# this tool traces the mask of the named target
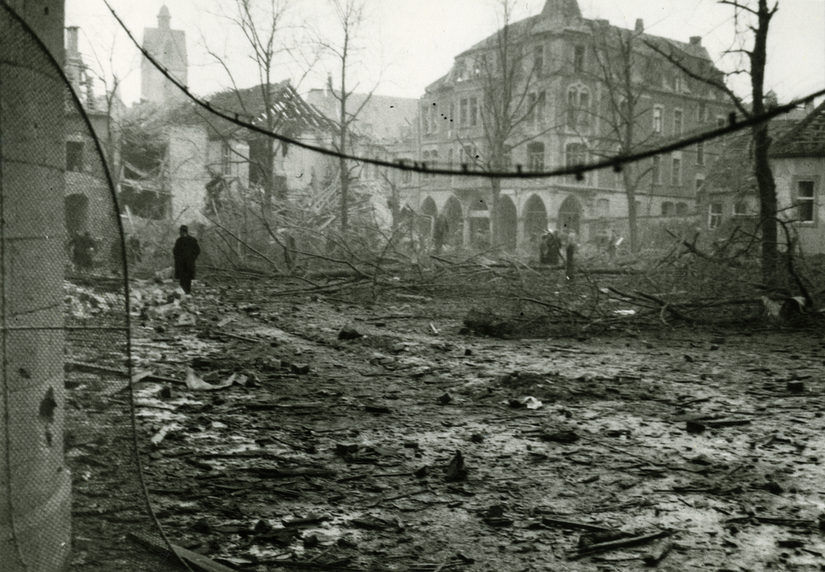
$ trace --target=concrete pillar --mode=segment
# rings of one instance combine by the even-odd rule
[[[31,37],[4,7],[0,7],[0,198],[0,384],[0,569],[4,572],[50,572],[66,568],[70,546],[70,476],[63,459],[63,429],[65,402],[63,372],[63,311],[64,219],[64,169],[65,165],[64,104],[65,87],[56,70]],[[34,30],[62,64],[64,13],[63,0],[5,0]]]

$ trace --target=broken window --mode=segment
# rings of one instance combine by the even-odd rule
[[[674,186],[681,186],[682,182],[681,161],[681,155],[675,152],[672,157],[671,180],[671,184]]]
[[[661,213],[663,217],[669,217],[675,215],[675,208],[672,202],[667,201],[662,203],[661,208]]]
[[[714,229],[718,228],[721,224],[722,219],[723,207],[722,203],[718,202],[713,202],[708,205],[709,210],[708,221],[708,229]]]
[[[657,155],[653,157],[652,162],[652,184],[661,184],[662,179],[661,172],[661,157]]]
[[[472,97],[470,100],[470,127],[476,127],[478,120],[478,101],[476,97]]]
[[[83,172],[83,167],[84,143],[80,141],[68,141],[66,144],[66,170],[74,172]]]
[[[586,87],[580,86],[569,88],[568,93],[567,120],[568,126],[572,128],[587,125],[588,121],[589,109],[590,104],[589,97],[589,92]]]
[[[681,135],[683,132],[683,113],[681,109],[675,109],[674,112],[674,135]]]
[[[466,127],[469,122],[469,101],[466,97],[460,100],[460,111],[459,109],[460,116],[459,123],[461,127]]]
[[[813,180],[801,180],[797,182],[796,206],[797,212],[797,217],[800,222],[815,222],[815,196],[814,191],[815,189]]]
[[[705,152],[704,154],[705,149],[704,142],[700,141],[697,145],[696,150],[696,164],[702,167],[705,163]]]
[[[661,135],[663,128],[663,120],[664,110],[661,105],[655,105],[653,108],[653,132]]]
[[[543,171],[544,169],[545,144],[541,142],[532,142],[527,145],[528,157],[528,167],[530,171]]]
[[[733,209],[733,216],[748,216],[748,207],[746,201],[735,201]]]
[[[676,216],[683,217],[688,215],[688,206],[686,203],[680,202],[676,204],[676,213],[675,211]]]
[[[580,73],[584,71],[585,63],[585,47],[581,45],[576,45],[574,48],[574,61],[573,61],[575,73]]]

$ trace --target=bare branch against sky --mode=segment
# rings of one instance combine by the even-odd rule
[[[353,71],[353,79],[358,84],[371,87],[378,83],[377,93],[419,98],[426,86],[448,71],[454,56],[495,31],[498,25],[494,3],[488,0],[366,0],[372,17],[365,23],[365,44],[360,69]],[[585,17],[609,19],[615,25],[633,28],[636,18],[644,19],[646,32],[685,41],[691,36],[701,36],[712,55],[726,71],[735,70],[740,62],[735,58],[719,59],[733,46],[735,25],[729,10],[712,0],[579,0]],[[821,0],[783,0],[773,25],[769,49],[767,88],[775,91],[781,100],[788,100],[825,86],[825,3]],[[221,0],[167,0],[173,27],[187,32],[191,86],[196,93],[207,94],[229,87],[224,70],[220,70],[204,44],[228,53],[237,76],[249,75],[251,86],[256,75],[241,47],[243,39],[234,37],[221,18]],[[113,37],[120,33],[103,3],[96,0],[67,0],[67,25],[79,25],[88,32],[81,36],[81,50],[87,53],[109,53]],[[157,14],[164,0],[149,0],[138,3],[127,0],[113,0],[112,4],[139,38],[144,27],[155,27]],[[123,69],[122,97],[128,103],[139,99],[139,74],[126,74],[139,60],[133,47],[126,40],[115,43],[115,65]],[[315,27],[334,31],[334,15],[324,0],[300,0],[293,14],[295,26],[311,21]],[[302,81],[301,90],[325,86],[327,73],[333,70],[332,62],[321,62],[316,73]],[[516,0],[514,4],[514,20],[540,12],[545,0]],[[747,80],[733,76],[731,80],[736,91],[747,97]],[[283,69],[283,78],[300,77],[302,69]]]

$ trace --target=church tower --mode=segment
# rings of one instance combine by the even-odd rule
[[[185,32],[181,30],[175,30],[171,28],[171,16],[168,7],[163,4],[157,16],[157,28],[144,28],[143,46],[159,64],[165,67],[173,77],[185,85],[188,85],[188,61]],[[176,103],[184,100],[186,96],[161,73],[145,56],[141,63],[141,100],[162,104],[169,103]]]

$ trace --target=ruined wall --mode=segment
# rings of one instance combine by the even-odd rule
[[[201,213],[205,205],[206,185],[209,181],[207,166],[209,145],[205,128],[199,127],[174,126],[168,129],[169,147],[166,186],[172,197],[172,218],[174,224],[190,224],[205,221]]]
[[[0,133],[0,282],[0,306],[2,367],[0,371],[0,567],[4,572],[60,570],[67,561],[70,545],[70,474],[64,465],[62,436],[65,404],[63,365],[62,301],[65,228],[63,218],[65,151],[64,144],[64,88],[58,72],[20,24],[0,6]],[[30,24],[61,62],[63,50],[64,5],[62,0],[11,0],[8,4]]]

